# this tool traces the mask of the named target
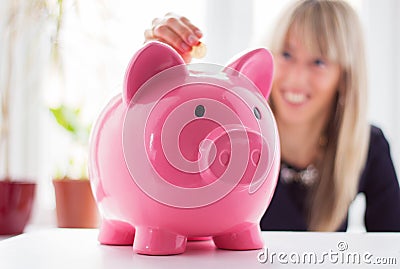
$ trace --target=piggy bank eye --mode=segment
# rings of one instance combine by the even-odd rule
[[[205,109],[203,105],[198,105],[195,109],[195,115],[198,117],[202,117],[205,113]]]
[[[261,114],[258,108],[256,106],[253,110],[255,117],[260,120],[261,118]]]

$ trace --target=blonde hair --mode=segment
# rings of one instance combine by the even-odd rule
[[[345,218],[350,204],[357,193],[359,178],[364,167],[368,150],[370,128],[367,122],[367,84],[365,56],[361,24],[355,11],[344,1],[322,0],[306,0],[293,3],[282,15],[273,34],[270,44],[270,48],[274,55],[281,53],[290,31],[294,30],[305,38],[301,41],[310,51],[317,52],[340,65],[341,73],[335,107],[330,119],[326,127],[327,142],[323,159],[319,165],[320,180],[313,190],[310,198],[309,223],[308,230],[323,231],[333,231],[337,230]]]

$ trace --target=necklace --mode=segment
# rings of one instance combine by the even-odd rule
[[[311,186],[315,184],[319,175],[318,169],[312,164],[311,164],[305,169],[298,171],[292,168],[288,167],[285,163],[281,163],[280,177],[283,182],[286,183],[298,182],[306,186]]]

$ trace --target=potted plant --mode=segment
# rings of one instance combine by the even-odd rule
[[[2,88],[1,95],[1,110],[0,133],[0,149],[1,161],[3,159],[4,175],[0,182],[0,235],[13,235],[22,233],[30,218],[35,194],[36,183],[30,180],[24,179],[17,179],[10,176],[10,145],[9,102],[10,84],[6,82],[6,86]],[[8,60],[6,61],[11,61],[11,52]]]
[[[67,167],[65,174],[59,171],[53,180],[56,198],[56,207],[58,227],[69,228],[94,228],[98,226],[98,213],[96,203],[95,203],[87,173],[87,151],[88,139],[90,131],[90,125],[84,124],[81,119],[81,110],[71,108],[65,105],[61,105],[55,108],[50,108],[50,111],[59,125],[71,136],[72,143],[71,147],[77,148],[81,156],[68,156]]]

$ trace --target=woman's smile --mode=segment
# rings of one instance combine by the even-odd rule
[[[308,94],[298,91],[289,91],[283,90],[282,92],[282,96],[285,101],[290,105],[295,106],[300,106],[306,104],[310,97]]]

